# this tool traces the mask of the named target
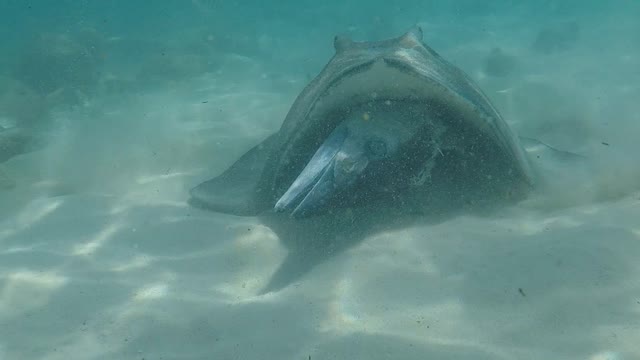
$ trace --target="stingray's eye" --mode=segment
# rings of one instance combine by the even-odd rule
[[[387,154],[387,146],[385,142],[383,140],[379,139],[373,139],[368,141],[366,145],[367,147],[368,152],[375,157],[380,158],[385,157]]]

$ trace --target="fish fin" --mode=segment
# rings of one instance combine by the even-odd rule
[[[257,188],[266,162],[276,142],[277,134],[273,134],[240,157],[237,161],[221,174],[196,186],[190,190],[189,205],[199,208],[229,214],[243,216],[256,216],[263,210],[256,200]]]
[[[572,152],[558,149],[541,141],[531,138],[519,137],[528,161],[532,167],[538,190],[555,191],[568,191],[576,186],[576,183],[587,181],[592,175],[593,171],[590,159],[586,156]]]
[[[339,53],[347,50],[353,47],[354,43],[352,39],[344,35],[336,35],[334,38],[334,48],[336,53]]]
[[[423,31],[421,27],[417,25],[412,26],[407,32],[400,37],[400,43],[405,47],[409,48],[421,45],[423,38]]]
[[[586,157],[577,153],[559,149],[534,138],[520,136],[519,139],[525,151],[529,156],[537,158],[546,157],[550,157],[555,159],[568,161],[585,159]]]
[[[294,252],[289,252],[285,259],[271,276],[267,284],[259,291],[258,295],[263,295],[268,293],[277,292],[299,281],[318,264],[314,261],[309,261],[309,259],[301,254]]]

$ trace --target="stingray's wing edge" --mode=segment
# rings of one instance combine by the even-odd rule
[[[201,183],[190,190],[189,204],[194,207],[227,214],[242,216],[255,216],[264,210],[256,198],[257,189],[266,162],[276,142],[277,134],[273,134],[240,157],[236,162],[220,175]]]

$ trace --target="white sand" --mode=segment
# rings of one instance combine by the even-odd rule
[[[468,68],[520,130],[544,137],[545,122],[555,122],[552,141],[566,140],[570,147],[593,156],[599,175],[589,180],[569,175],[560,200],[537,199],[491,217],[460,216],[435,225],[423,225],[377,234],[344,253],[330,258],[291,286],[275,294],[255,296],[287,254],[275,235],[256,219],[220,215],[192,209],[185,204],[189,187],[220,172],[251,146],[278,127],[304,79],[275,90],[261,68],[248,59],[243,75],[230,70],[148,94],[99,100],[78,111],[57,115],[62,131],[48,150],[16,158],[3,167],[19,184],[14,190],[0,192],[0,359],[522,359],[640,359],[640,184],[633,151],[639,130],[637,105],[638,83],[613,81],[593,53],[571,64],[569,73],[542,63],[540,59],[526,60],[525,76],[509,84],[506,98],[503,85],[480,74],[479,63]],[[568,98],[543,106],[517,100],[518,91],[530,90],[538,82]],[[495,38],[471,47],[442,49],[443,55],[462,60],[475,51],[479,60]],[[640,56],[637,52],[628,58],[610,55],[621,73],[637,71]],[[558,125],[567,120],[566,114],[578,116],[588,138],[575,139],[575,127]],[[580,88],[575,76],[592,75],[590,88]],[[572,58],[559,54],[554,60],[568,65]],[[599,102],[588,100],[600,90]],[[530,97],[546,95],[531,90]]]

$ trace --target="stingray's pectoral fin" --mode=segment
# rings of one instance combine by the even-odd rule
[[[575,188],[575,181],[586,182],[593,170],[592,168],[593,164],[586,156],[568,151],[558,149],[536,139],[524,137],[520,137],[520,141],[528,158],[528,160],[534,172],[536,185],[539,189],[567,189],[567,187]]]
[[[279,212],[291,212],[291,216],[297,218],[307,217],[322,212],[336,195],[345,190],[357,180],[367,166],[368,160],[362,148],[348,139],[348,130],[344,128],[337,128],[324,142],[289,188],[281,197],[275,205],[275,210]]]
[[[228,169],[219,176],[199,184],[190,190],[189,204],[195,207],[223,213],[244,216],[254,216],[265,210],[256,201],[256,194],[261,174],[268,157],[271,148],[275,142],[276,135],[272,135],[264,141],[247,152]]]

